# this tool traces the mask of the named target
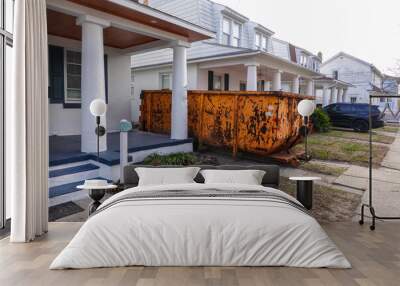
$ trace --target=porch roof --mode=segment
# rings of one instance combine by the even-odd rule
[[[79,16],[87,15],[108,21],[111,26],[104,28],[104,45],[123,50],[127,52],[134,52],[151,48],[169,45],[173,42],[180,41],[185,43],[189,43],[214,37],[214,32],[142,4],[133,1],[127,0],[47,0],[47,12],[48,34],[80,41],[82,37],[81,27],[76,23]]]

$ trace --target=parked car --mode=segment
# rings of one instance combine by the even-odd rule
[[[335,103],[324,107],[324,109],[330,117],[331,122],[333,126],[351,128],[357,131],[364,132],[368,131],[369,127],[369,104],[353,103]],[[372,128],[382,127],[384,123],[382,119],[383,115],[379,109],[379,106],[373,105],[371,110],[372,120]]]

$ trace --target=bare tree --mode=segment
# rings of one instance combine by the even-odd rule
[[[393,67],[392,68],[388,68],[388,72],[389,72],[393,75],[399,77],[400,77],[400,59],[397,59]]]

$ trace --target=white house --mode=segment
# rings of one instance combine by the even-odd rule
[[[328,76],[332,77],[337,80],[343,81],[353,84],[348,90],[347,95],[344,100],[346,102],[361,103],[365,103],[369,102],[369,94],[372,92],[383,92],[395,94],[398,94],[398,79],[393,77],[387,76],[384,74],[374,65],[356,57],[343,52],[341,52],[324,62],[321,66],[321,73]],[[394,100],[390,100],[388,101],[395,102]]]
[[[274,37],[274,32],[260,24],[252,21],[246,17],[226,6],[207,0],[152,0],[148,3],[154,7],[216,32],[216,38],[193,43],[188,50],[188,89],[199,90],[218,90],[277,91],[281,90],[310,95],[315,95],[315,89],[320,89],[324,87],[319,81],[314,81],[323,75],[319,74],[321,61],[318,56],[287,42]],[[172,51],[165,49],[139,55],[132,56],[134,105],[133,118],[136,122],[139,117],[140,94],[142,90],[151,89],[170,89],[172,85]],[[336,81],[330,81],[330,88],[337,85]]]
[[[94,121],[89,111],[89,103],[96,98],[103,98],[107,102],[108,108],[106,119],[101,123],[107,127],[108,132],[117,131],[121,119],[131,120],[130,65],[130,56],[134,53],[138,53],[148,50],[155,50],[168,47],[171,51],[176,51],[176,57],[181,63],[186,63],[185,50],[190,43],[195,41],[213,37],[214,33],[196,25],[134,1],[122,0],[95,4],[82,1],[71,1],[47,0],[48,41],[49,47],[49,135],[82,135],[82,152],[94,152],[96,149],[94,129]],[[106,138],[102,138],[100,150],[103,151],[107,149]]]

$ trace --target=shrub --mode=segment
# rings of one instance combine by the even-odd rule
[[[314,127],[317,131],[318,132],[327,132],[330,130],[331,126],[330,118],[329,117],[327,113],[321,108],[316,108],[316,109],[312,115],[311,117]]]
[[[147,165],[156,165],[154,166],[161,165],[185,165],[183,166],[195,164],[197,161],[197,157],[192,153],[175,153],[173,154],[163,155],[157,154],[153,154],[149,156],[144,159],[143,163]]]

